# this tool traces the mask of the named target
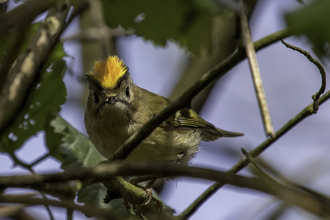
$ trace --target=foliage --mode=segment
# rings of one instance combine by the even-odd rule
[[[42,71],[44,72],[43,76],[32,95],[32,99],[26,113],[17,117],[18,125],[14,124],[7,132],[8,135],[3,135],[1,139],[2,145],[0,150],[13,152],[22,146],[25,141],[32,136],[43,129],[46,122],[47,115],[52,111],[59,111],[59,106],[65,102],[66,98],[66,89],[63,81],[62,81],[66,68],[66,64],[63,58],[65,55],[62,44],[58,44],[54,49]]]
[[[50,155],[58,159],[62,164],[61,168],[65,170],[72,169],[76,169],[82,167],[91,167],[96,165],[105,160],[98,152],[96,149],[86,136],[81,133],[74,128],[67,122],[63,118],[58,115],[51,114],[49,117],[49,123],[45,130],[46,130],[46,141],[49,152]],[[84,184],[82,189],[78,193],[78,202],[89,204],[92,204],[99,208],[111,210],[113,209],[118,210],[118,207],[121,211],[121,214],[126,213],[126,209],[124,209],[120,202],[116,202],[109,205],[103,204],[103,198],[106,194],[106,188],[100,183],[95,183],[93,184]]]
[[[320,57],[325,55],[329,57],[330,55],[329,49],[330,37],[330,30],[328,27],[330,20],[330,16],[329,12],[330,6],[330,1],[326,0],[316,0],[300,9],[296,11],[287,14],[286,19],[288,26],[293,33],[297,35],[305,35],[310,41],[312,43],[314,52]]]
[[[46,141],[46,146],[50,156],[57,159],[61,164],[61,168],[66,171],[87,167],[93,167],[104,160],[86,136],[77,130],[58,114],[66,99],[67,92],[63,81],[63,77],[67,69],[67,65],[64,59],[67,55],[64,51],[62,42],[58,40],[48,57],[41,57],[43,64],[39,70],[42,77],[34,82],[34,90],[30,92],[25,108],[20,109],[20,113],[15,117],[15,122],[7,128],[0,136],[0,152],[9,153],[10,157],[15,157],[15,151],[21,148],[27,140],[35,135],[40,131],[45,131]],[[136,34],[160,46],[165,46],[168,41],[175,41],[193,54],[199,55],[202,51],[211,49],[213,45],[211,44],[212,28],[214,16],[226,16],[226,12],[233,10],[229,8],[221,8],[213,1],[207,1],[197,0],[193,1],[175,0],[162,1],[144,0],[140,1],[132,0],[102,0],[103,13],[107,24],[111,27],[120,27],[125,29],[134,30]],[[330,21],[328,10],[330,6],[330,2],[326,0],[317,0],[297,10],[286,15],[286,20],[291,33],[298,35],[306,35],[312,44],[315,52],[321,57],[329,54],[330,31],[327,26]],[[100,183],[87,182],[77,183],[79,189],[76,193],[78,202],[92,205],[120,216],[127,216],[126,209],[119,200],[104,205],[102,198],[106,195],[106,188]],[[15,32],[11,32],[10,25],[7,29],[0,25],[5,31],[0,30],[0,68],[6,61],[6,57],[12,48],[8,46]],[[21,53],[26,50],[33,38],[38,34],[40,23],[35,23],[30,25],[28,34],[14,59],[19,61]],[[164,210],[172,216],[172,210],[165,205]],[[20,164],[32,170],[29,165],[20,162]],[[52,2],[48,7],[54,7],[57,3]],[[4,18],[5,13],[0,15],[0,20]],[[280,209],[281,214],[285,209]],[[24,7],[24,2],[20,7]]]
[[[125,28],[133,28],[142,36],[146,39],[152,40],[155,44],[164,46],[169,39],[173,39],[179,42],[181,46],[196,54],[200,53],[201,48],[208,49],[211,47],[211,37],[212,15],[210,11],[203,7],[200,7],[192,1],[188,3],[183,0],[155,1],[151,0],[137,1],[132,0],[124,1],[116,0],[112,1],[102,0],[104,13],[107,22],[110,26],[115,27],[119,25]]]

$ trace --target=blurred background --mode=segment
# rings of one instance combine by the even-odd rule
[[[241,148],[251,151],[266,139],[259,111],[248,63],[243,61],[215,84],[204,104],[194,103],[202,117],[221,129],[246,133],[245,136],[232,139],[220,139],[214,142],[201,142],[201,150],[192,161],[193,166],[211,168],[227,171],[242,157]],[[330,161],[328,157],[330,153],[330,114],[330,102],[326,102],[320,108],[317,114],[307,118],[273,144],[261,156],[261,162],[275,176],[293,181],[329,195],[330,169]],[[313,101],[310,97],[317,92],[321,84],[321,79],[317,68],[302,55],[287,48],[278,42],[257,53],[264,87],[275,132]],[[189,70],[198,68],[207,70],[218,62],[204,64],[201,58],[191,57],[187,51],[174,42],[168,41],[165,47],[158,46],[149,41],[135,35],[128,34],[127,36],[119,36],[111,44],[111,51],[117,54],[128,66],[135,84],[150,91],[168,97],[175,98],[183,92],[187,85],[177,86],[182,76]],[[278,219],[318,219],[320,218],[293,206],[286,207],[284,203],[264,193],[226,185],[210,198],[191,218],[192,220],[205,219],[211,220],[234,219],[269,219],[275,213],[279,213]],[[83,74],[91,69],[94,60],[102,58],[98,42],[87,42],[76,40],[80,32],[88,26],[88,15],[84,18],[78,17],[71,24],[62,37],[67,58],[68,69],[64,79],[68,93],[66,102],[59,114],[80,131],[86,135],[83,118],[87,94],[87,89]],[[284,14],[302,6],[298,1],[290,0],[263,0],[258,2],[250,19],[252,37],[254,41],[285,28]],[[186,208],[213,183],[209,181],[184,178],[174,181],[166,181],[163,189],[160,193],[162,200],[179,214]],[[40,132],[34,137],[29,139],[21,149],[15,155],[28,164],[46,153],[44,132]],[[0,153],[0,175],[25,174],[30,173],[19,167],[12,168],[13,163],[7,155]],[[50,158],[34,167],[36,173],[61,171],[60,164],[56,159]],[[289,37],[287,42],[312,52],[305,38]],[[49,218],[43,206],[28,209],[30,214],[45,219]],[[61,208],[53,208],[55,219],[64,219],[66,215]],[[87,219],[82,213],[74,212],[74,219]],[[250,167],[243,169],[240,174],[251,175]],[[8,7],[13,8],[19,3],[10,0]],[[218,36],[227,34],[227,29],[221,29]],[[23,192],[11,189],[12,193]],[[324,67],[329,70],[328,65]]]

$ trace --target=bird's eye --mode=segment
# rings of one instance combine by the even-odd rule
[[[128,86],[126,89],[126,95],[128,99],[130,97],[130,93],[129,88]]]
[[[99,103],[99,98],[96,93],[93,93],[94,97],[94,101],[95,103]]]
[[[102,90],[102,86],[99,84],[97,84],[97,88],[100,90]]]

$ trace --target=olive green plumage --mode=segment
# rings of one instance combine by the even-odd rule
[[[88,73],[87,78],[89,85],[89,93],[85,115],[85,125],[91,141],[102,155],[109,159],[113,154],[131,135],[137,131],[147,122],[154,117],[171,102],[169,99],[150,92],[135,85],[122,61],[115,57],[110,57],[106,60],[95,64],[94,71],[98,71],[96,78],[96,73]],[[201,118],[198,114],[191,109],[185,108],[178,111],[160,125],[130,154],[126,160],[133,161],[171,161],[183,164],[187,164],[199,149],[199,144],[200,140],[207,141],[213,141],[221,137],[234,137],[244,135],[240,133],[231,132],[215,128],[215,126]],[[118,64],[116,71],[121,68],[120,77],[118,77],[117,72],[112,72],[109,66]],[[104,74],[99,66],[106,68]],[[113,78],[117,82],[107,82]],[[104,77],[104,75],[109,75],[112,77]],[[112,73],[117,76],[111,76]],[[103,85],[112,85],[107,87]],[[112,60],[116,59],[117,63]],[[125,69],[124,75],[122,70]]]

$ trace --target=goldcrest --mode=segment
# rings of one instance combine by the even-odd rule
[[[100,153],[106,158],[110,158],[119,147],[133,134],[168,105],[171,101],[165,97],[155,94],[137,86],[133,82],[127,67],[124,62],[116,56],[110,56],[106,59],[101,61],[96,61],[92,71],[87,74],[87,79],[89,86],[89,93],[85,115],[85,126],[90,139]],[[219,129],[210,123],[201,118],[196,112],[189,108],[185,108],[178,111],[160,125],[144,140],[134,150],[126,159],[126,161],[148,161],[171,162],[182,164],[187,164],[194,156],[199,149],[199,144],[201,140],[206,141],[213,141],[221,137],[231,137],[242,136],[242,133],[231,132]]]

